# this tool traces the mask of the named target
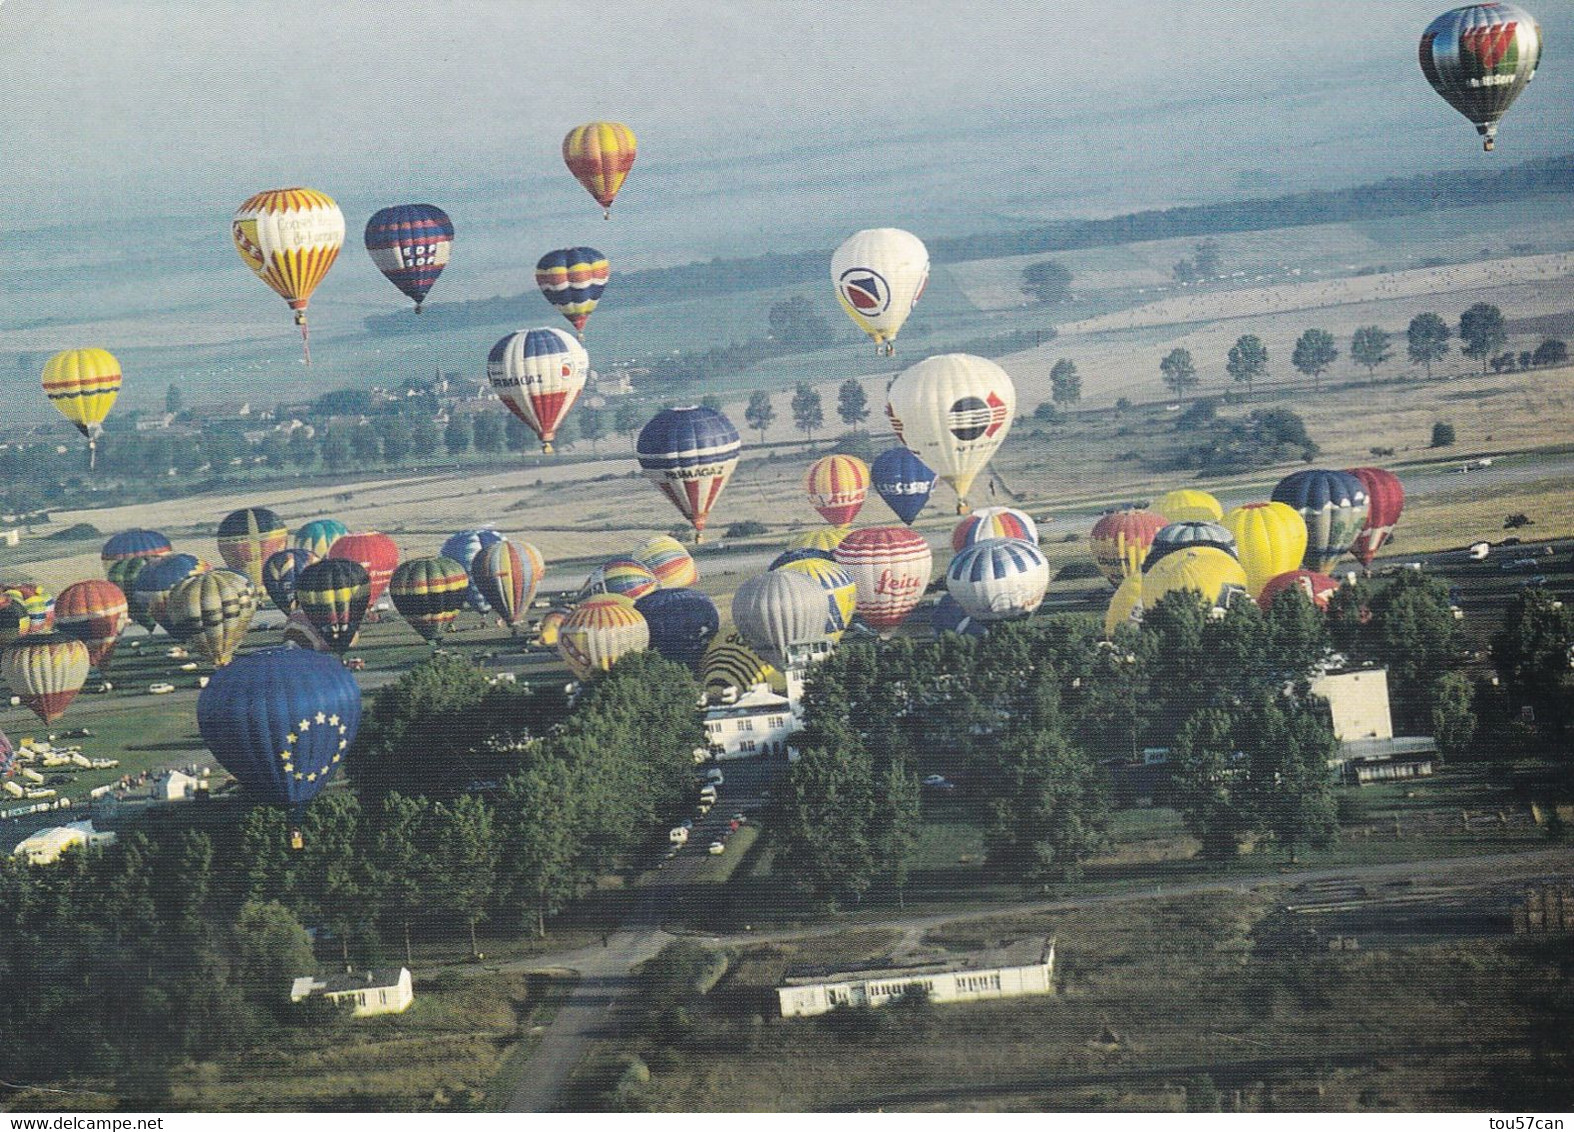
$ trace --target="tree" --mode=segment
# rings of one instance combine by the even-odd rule
[[[839,749],[815,744],[801,750],[800,757],[790,768],[772,806],[771,834],[775,838],[783,873],[820,903],[832,908],[848,899],[859,900],[873,882],[876,872],[875,848],[869,838],[868,818],[878,804],[871,760],[862,745]]]
[[[1358,364],[1365,366],[1371,376],[1377,366],[1388,360],[1391,355],[1390,344],[1390,335],[1377,325],[1368,325],[1357,328],[1353,333],[1350,350],[1352,359]]]
[[[1071,298],[1070,286],[1073,277],[1071,271],[1057,260],[1042,260],[1029,265],[1024,269],[1022,276],[1022,290],[1041,304],[1058,304]]]
[[[760,440],[763,445],[765,432],[774,421],[775,415],[769,394],[761,389],[751,392],[744,416],[748,426],[756,429],[760,435]]]
[[[444,431],[443,440],[445,449],[450,456],[459,456],[470,449],[472,438],[471,424],[468,417],[455,413],[451,417]]]
[[[1432,711],[1432,733],[1438,743],[1439,751],[1446,757],[1452,758],[1470,752],[1478,724],[1474,701],[1474,687],[1468,677],[1459,672],[1448,672],[1443,675],[1437,684]]]
[[[1170,753],[1172,799],[1188,830],[1201,840],[1203,858],[1210,860],[1226,860],[1238,854],[1240,840],[1251,824],[1244,798],[1242,775],[1235,759],[1234,719],[1224,707],[1203,708],[1186,720],[1175,737]]]
[[[840,418],[848,428],[855,428],[868,418],[870,413],[867,395],[861,382],[850,378],[839,387],[837,411]]]
[[[1172,270],[1173,276],[1178,283],[1190,283],[1198,280],[1198,273],[1194,262],[1190,259],[1182,259],[1176,262]]]
[[[321,445],[321,456],[324,467],[333,472],[341,471],[349,466],[353,457],[351,440],[342,428],[336,428],[325,435]]]
[[[371,918],[372,902],[359,843],[361,805],[355,794],[344,791],[330,791],[316,798],[307,809],[301,826],[304,848],[294,863],[299,901],[313,925],[329,929],[340,942],[341,958],[348,962],[350,936],[359,932]]]
[[[1177,396],[1184,396],[1186,390],[1199,384],[1200,380],[1190,352],[1183,348],[1175,348],[1161,360],[1160,367],[1163,382]]]
[[[1428,378],[1432,377],[1432,366],[1448,354],[1451,328],[1440,316],[1433,312],[1425,312],[1414,317],[1407,328],[1408,354],[1410,361],[1425,365]]]
[[[806,350],[820,348],[828,342],[831,336],[830,326],[818,312],[810,299],[802,295],[795,295],[772,304],[768,317],[770,337],[789,349]]]
[[[494,412],[482,412],[475,415],[472,428],[472,443],[477,452],[483,454],[494,454],[502,450],[504,442],[504,427],[502,417]]]
[[[376,419],[375,427],[380,436],[382,455],[385,461],[392,464],[402,463],[409,456],[411,448],[411,428],[408,421],[398,415],[387,415]]]
[[[350,431],[349,438],[352,455],[357,464],[363,467],[377,462],[380,454],[380,445],[378,435],[371,425],[367,423],[356,424]]]
[[[1537,366],[1560,366],[1566,363],[1569,357],[1569,350],[1566,342],[1560,339],[1546,338],[1535,350],[1532,355],[1532,363]]]
[[[288,440],[289,460],[293,466],[302,468],[311,466],[318,458],[318,446],[314,437],[307,427],[298,427],[290,431]]]
[[[266,466],[273,470],[281,470],[289,463],[290,455],[289,442],[283,434],[276,432],[269,432],[262,440],[258,447],[258,453]]]
[[[1322,329],[1308,329],[1296,341],[1292,354],[1292,365],[1301,373],[1313,379],[1315,386],[1323,372],[1331,366],[1339,355],[1332,334]]]
[[[1194,247],[1194,267],[1196,275],[1203,280],[1217,277],[1222,271],[1222,261],[1219,246],[1215,240],[1208,239],[1198,242]]]
[[[166,388],[165,403],[165,413],[172,415],[178,415],[184,409],[184,402],[183,393],[179,386],[172,383]]]
[[[560,910],[575,893],[575,862],[579,847],[574,773],[557,758],[544,758],[507,780],[496,814],[500,845],[498,886],[521,916],[533,919],[537,936],[546,937],[546,919]]]
[[[917,776],[909,771],[905,763],[894,759],[877,778],[877,796],[881,802],[871,817],[871,843],[878,869],[892,884],[902,902],[910,861],[922,823],[920,785]]]
[[[316,974],[316,962],[306,930],[290,910],[277,901],[248,901],[241,906],[235,918],[232,942],[236,953],[235,976],[250,1002],[281,1015],[288,1006],[291,983],[294,977]]]
[[[1066,358],[1061,358],[1054,363],[1050,375],[1052,386],[1052,400],[1056,405],[1077,403],[1081,397],[1081,379],[1074,362]]]
[[[1488,359],[1503,347],[1507,340],[1507,330],[1501,310],[1493,304],[1476,303],[1462,313],[1458,332],[1463,344],[1461,349],[1465,356],[1483,361],[1482,372],[1486,372]]]
[[[1246,384],[1250,396],[1254,381],[1265,374],[1268,361],[1268,351],[1260,338],[1254,335],[1244,335],[1239,337],[1228,352],[1226,370],[1234,382]]]
[[[520,417],[510,412],[504,420],[504,444],[509,452],[524,453],[531,449],[536,438],[534,432]]]
[[[584,407],[579,410],[580,435],[591,444],[593,454],[598,454],[598,442],[607,434],[607,417],[602,409]]]
[[[1271,836],[1295,861],[1302,849],[1329,847],[1337,838],[1338,822],[1328,765],[1339,749],[1330,724],[1306,699],[1283,695],[1275,690],[1258,694],[1238,720],[1235,732],[1237,744],[1245,759],[1256,827]]]
[[[1445,422],[1435,422],[1431,434],[1430,447],[1437,448],[1451,446],[1456,442],[1456,433],[1453,425]]]
[[[476,937],[476,927],[486,916],[496,880],[498,850],[491,809],[475,795],[463,795],[450,802],[437,804],[430,812],[426,837],[431,850],[427,857],[429,871],[428,888],[439,910],[463,921],[469,929],[472,956],[481,958]]]
[[[1500,630],[1492,638],[1492,660],[1511,703],[1530,707],[1538,728],[1545,728],[1555,735],[1574,718],[1574,610],[1546,590],[1535,588],[1520,591],[1509,604]]]
[[[412,920],[421,914],[425,893],[422,878],[429,872],[422,837],[426,806],[422,802],[394,791],[384,796],[375,812],[375,831],[371,839],[367,870],[374,899],[384,922],[398,923],[402,930],[407,963],[413,962],[410,932]]]
[[[418,458],[430,457],[438,451],[441,440],[435,421],[425,416],[416,419],[411,428],[410,450],[412,455]]]
[[[622,400],[615,411],[613,419],[613,430],[620,436],[629,439],[643,427],[647,418],[644,410],[637,403],[627,400]]]
[[[796,387],[791,403],[791,410],[796,427],[807,435],[812,443],[814,432],[823,426],[824,420],[822,402],[819,392],[812,386],[807,383],[799,383]]]

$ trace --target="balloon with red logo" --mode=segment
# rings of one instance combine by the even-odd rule
[[[834,550],[835,560],[852,576],[856,590],[855,612],[870,628],[883,633],[895,629],[917,605],[929,585],[933,565],[931,548],[923,537],[905,526],[884,526],[858,529],[850,533]]]
[[[1377,467],[1358,467],[1345,470],[1363,484],[1369,504],[1365,521],[1349,551],[1365,567],[1369,567],[1376,554],[1389,540],[1403,510],[1405,495],[1401,481],[1391,472]]]
[[[1265,611],[1270,609],[1278,595],[1293,589],[1300,589],[1318,610],[1326,610],[1330,597],[1339,587],[1339,581],[1324,573],[1303,569],[1297,569],[1274,576],[1265,583],[1257,597],[1258,604]]]
[[[805,485],[810,502],[826,522],[834,526],[846,526],[853,522],[866,499],[870,481],[870,469],[864,461],[853,455],[834,454],[816,461],[808,470]]]
[[[952,487],[957,497],[957,514],[968,513],[967,495],[975,478],[1003,442],[1009,432],[1016,409],[1016,393],[1012,379],[1000,366],[986,359],[962,353],[933,356],[904,371],[888,387],[886,413],[899,440]]]
[[[339,538],[332,544],[327,557],[350,560],[359,563],[367,572],[370,584],[369,606],[375,607],[387,589],[399,559],[399,548],[388,535],[375,531],[348,534]]]

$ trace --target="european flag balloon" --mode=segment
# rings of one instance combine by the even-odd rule
[[[657,589],[638,599],[634,606],[646,619],[649,625],[650,647],[667,659],[687,666],[697,672],[708,647],[720,628],[719,612],[713,601],[706,595],[692,588]]]
[[[888,449],[875,458],[871,466],[871,480],[876,491],[891,509],[904,523],[911,525],[926,504],[933,490],[937,475],[920,457],[905,447],[898,446]]]
[[[362,712],[360,688],[336,657],[286,646],[245,654],[215,672],[197,700],[197,721],[202,738],[218,760],[258,801],[301,808],[318,794],[334,776],[357,732]]]

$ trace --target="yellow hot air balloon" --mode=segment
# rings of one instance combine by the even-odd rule
[[[42,371],[42,387],[52,405],[88,439],[91,469],[96,461],[96,441],[102,430],[102,424],[113,406],[122,383],[121,366],[108,350],[94,347],[64,350],[49,359]]]
[[[603,207],[605,217],[610,219],[610,208],[635,160],[636,154],[636,141],[633,131],[621,123],[608,121],[596,121],[571,129],[562,142],[562,153],[565,163],[575,177]]]
[[[835,527],[827,526],[807,529],[793,536],[787,543],[787,549],[811,549],[832,552],[851,532],[851,527]]]
[[[1141,600],[1149,609],[1167,594],[1182,590],[1193,591],[1215,607],[1226,608],[1234,598],[1247,593],[1247,574],[1239,562],[1225,551],[1212,547],[1202,546],[1178,551],[1167,555],[1142,577]]]
[[[301,330],[306,361],[310,365],[306,312],[311,295],[334,262],[342,246],[345,233],[344,215],[331,197],[310,188],[298,187],[260,192],[243,203],[232,220],[232,237],[239,255],[255,273],[288,303]]]
[[[1106,638],[1112,637],[1120,624],[1140,622],[1143,610],[1143,576],[1140,571],[1126,577],[1120,584],[1112,596],[1104,618],[1104,633]]]
[[[1306,548],[1308,536],[1305,521],[1293,507],[1279,502],[1261,502],[1247,504],[1231,510],[1222,517],[1221,523],[1235,536],[1239,561],[1246,573],[1248,590],[1255,599],[1270,578],[1299,567]]]
[[[1200,489],[1180,488],[1169,492],[1151,504],[1151,510],[1166,517],[1170,522],[1195,521],[1219,522],[1223,514],[1222,505],[1213,495]]]

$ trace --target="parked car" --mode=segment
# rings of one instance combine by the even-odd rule
[[[150,685],[148,690],[150,694],[159,695],[171,693],[175,691],[174,685],[166,682],[161,682]]]
[[[673,828],[669,833],[669,843],[680,846],[686,843],[689,837],[689,828],[682,826],[678,826]]]
[[[948,780],[942,774],[931,774],[922,779],[922,785],[928,787],[936,787],[944,785]]]
[[[726,783],[723,772],[719,768],[711,767],[706,772],[706,782],[711,785],[718,787]]]
[[[714,855],[722,855],[725,851],[725,844],[719,840],[711,843],[708,849],[709,854]]]

